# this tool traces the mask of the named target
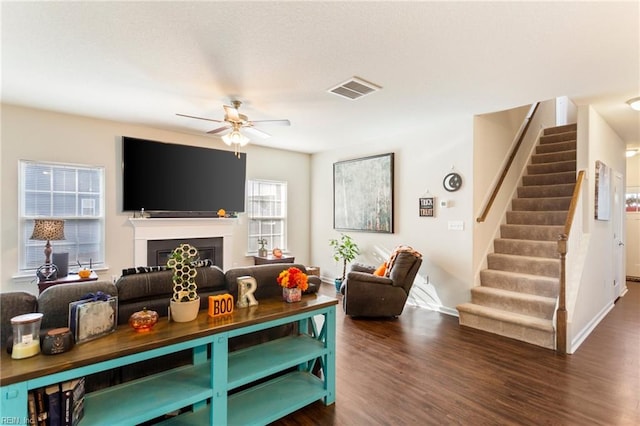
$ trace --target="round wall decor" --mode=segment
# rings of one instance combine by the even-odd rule
[[[462,183],[462,178],[458,173],[452,172],[445,176],[443,183],[444,189],[450,192],[454,192],[461,188]]]

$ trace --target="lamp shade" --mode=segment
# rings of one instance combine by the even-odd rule
[[[52,240],[65,240],[64,229],[64,220],[54,219],[35,219],[34,229],[32,235],[29,239],[36,240],[43,240],[47,241]]]

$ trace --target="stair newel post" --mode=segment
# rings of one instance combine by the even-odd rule
[[[566,298],[566,264],[567,242],[568,238],[566,234],[561,234],[558,243],[558,251],[560,255],[560,278],[559,282],[560,286],[559,291],[559,298],[556,319],[556,351],[561,354],[566,354],[567,346],[567,323]]]

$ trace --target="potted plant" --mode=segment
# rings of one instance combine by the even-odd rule
[[[198,270],[191,264],[198,259],[198,250],[189,244],[181,244],[172,252],[168,261],[167,266],[174,271],[172,280],[174,285],[173,289],[174,291],[170,304],[170,308],[171,318],[177,322],[187,322],[193,320],[197,317],[200,306],[200,299],[197,293],[197,286],[195,280]]]
[[[268,254],[268,252],[266,248],[267,240],[264,238],[258,238],[258,243],[260,246],[258,250],[258,256],[261,257],[266,257]]]
[[[346,276],[346,268],[348,263],[353,261],[359,253],[359,250],[357,245],[349,235],[341,234],[340,239],[331,239],[329,243],[333,250],[333,257],[336,262],[343,261],[343,267],[342,276],[335,279],[336,291],[339,291],[342,284]]]

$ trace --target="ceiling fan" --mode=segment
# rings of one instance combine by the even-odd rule
[[[264,124],[290,126],[290,121],[286,119],[274,120],[249,120],[246,115],[239,113],[239,109],[242,102],[234,99],[232,106],[224,105],[225,115],[223,120],[219,120],[189,115],[177,113],[176,115],[184,117],[215,122],[218,123],[224,123],[222,126],[209,131],[206,133],[217,135],[230,129],[230,132],[221,137],[229,145],[236,144],[243,146],[250,142],[248,138],[240,133],[240,128],[248,134],[261,138],[269,138],[269,134],[255,127],[257,125],[262,125]]]

